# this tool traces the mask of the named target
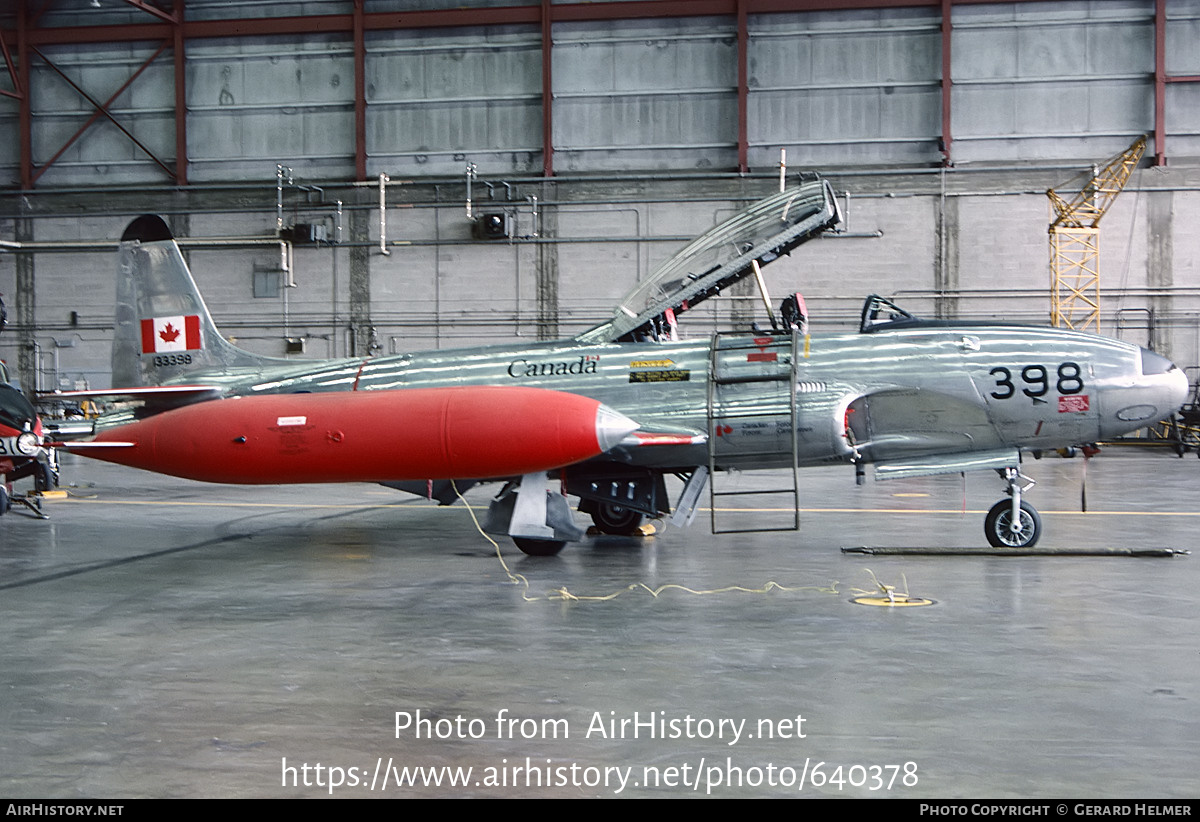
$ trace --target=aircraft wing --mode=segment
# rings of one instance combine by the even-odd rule
[[[661,456],[651,461],[680,465],[703,464],[706,459],[704,450],[708,437],[701,431],[681,427],[661,426],[656,429],[641,428],[626,435],[603,457],[606,461],[630,459],[630,461],[645,462],[645,452],[637,454],[640,459],[633,459],[631,455],[635,449],[661,449]],[[480,480],[463,478],[454,480],[406,481],[383,481],[381,485],[436,501],[441,505],[449,505],[456,501],[459,494],[477,484]]]
[[[644,466],[657,466],[674,468],[707,464],[708,435],[703,431],[686,427],[651,423],[640,424],[638,429],[624,436],[620,442],[601,458],[607,461]]]
[[[625,437],[618,447],[686,446],[703,446],[707,441],[707,436],[701,432],[689,429],[678,428],[669,430],[641,430],[635,431]]]

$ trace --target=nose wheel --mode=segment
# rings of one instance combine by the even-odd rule
[[[997,548],[1027,548],[1036,545],[1041,533],[1041,523],[1040,516],[1034,507],[1021,499],[1022,493],[1035,485],[1033,480],[1023,475],[1015,468],[1006,468],[999,471],[1008,486],[1009,499],[1002,500],[993,505],[984,519],[985,535],[990,545]]]
[[[1040,516],[1034,507],[1026,502],[1019,503],[1016,518],[1013,514],[1013,503],[1009,500],[1001,500],[990,509],[985,519],[985,534],[990,545],[997,548],[1025,548],[1034,546],[1040,537],[1041,527]]]

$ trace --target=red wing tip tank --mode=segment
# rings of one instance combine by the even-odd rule
[[[267,484],[511,477],[570,465],[602,454],[638,427],[633,421],[595,400],[575,394],[539,388],[472,386],[374,391],[256,395],[189,405],[99,433],[93,442],[64,444],[63,448],[85,450],[88,456],[124,465],[200,481],[243,484]]]

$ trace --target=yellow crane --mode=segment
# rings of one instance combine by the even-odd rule
[[[1053,214],[1049,227],[1051,282],[1051,322],[1052,326],[1100,332],[1099,249],[1099,222],[1122,190],[1145,152],[1148,137],[1142,135],[1123,151],[1106,161],[1104,165],[1093,168],[1076,194],[1065,198],[1054,189],[1047,190]],[[1070,186],[1074,179],[1063,185]]]

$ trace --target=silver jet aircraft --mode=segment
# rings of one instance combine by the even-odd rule
[[[645,518],[670,515],[678,525],[691,520],[707,487],[714,531],[732,496],[762,489],[719,490],[717,480],[746,469],[781,469],[791,529],[798,527],[797,468],[838,463],[873,466],[877,479],[993,469],[1006,481],[1007,494],[985,517],[985,536],[994,547],[1031,547],[1041,535],[1040,517],[1022,495],[1033,483],[1019,471],[1021,453],[1087,443],[1124,434],[1174,413],[1186,398],[1188,380],[1173,363],[1145,348],[1089,334],[1038,327],[919,319],[879,296],[866,299],[858,332],[807,336],[802,298],[789,297],[768,329],[729,331],[693,340],[679,339],[679,318],[748,276],[762,284],[761,268],[838,223],[838,206],[828,182],[812,175],[798,185],[757,203],[706,233],[661,266],[617,307],[608,321],[571,339],[304,363],[251,355],[221,338],[164,221],[152,215],[136,219],[122,236],[113,357],[114,397],[141,402],[98,419],[94,441],[62,446],[101,459],[202,480],[255,483],[369,480],[451,502],[473,481],[504,481],[489,511],[488,530],[509,535],[526,554],[549,555],[581,536],[565,497],[574,495],[602,533],[635,534]],[[672,506],[664,477],[681,478],[683,490]],[[765,522],[742,530],[770,530]]]

